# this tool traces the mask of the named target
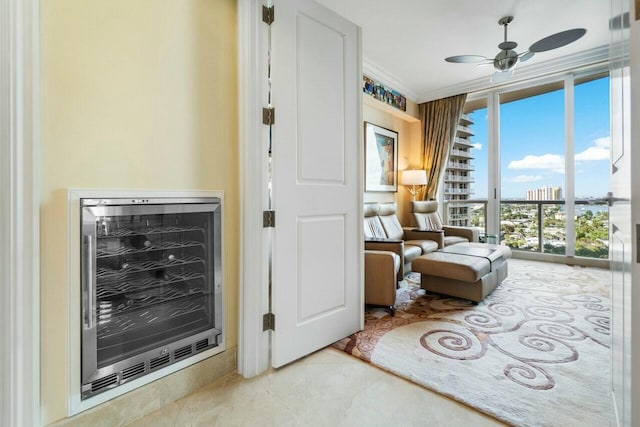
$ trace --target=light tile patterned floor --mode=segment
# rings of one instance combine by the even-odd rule
[[[331,348],[326,348],[290,365],[248,380],[234,374],[221,379],[182,399],[131,424],[136,427],[149,426],[159,427],[168,426],[380,426],[388,427],[422,426],[498,426],[503,424],[459,403],[388,373]]]

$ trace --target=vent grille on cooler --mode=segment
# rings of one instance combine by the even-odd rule
[[[196,352],[202,351],[203,350],[207,348],[209,344],[208,343],[208,339],[204,339],[204,340],[199,341],[195,344],[195,348]]]
[[[97,380],[91,383],[91,391],[93,392],[118,384],[118,376],[116,372],[112,374]]]
[[[188,356],[192,354],[193,350],[192,349],[192,345],[189,345],[182,347],[174,351],[174,360],[177,360]]]
[[[152,359],[150,361],[150,370],[156,369],[170,362],[170,356],[171,355],[167,354],[166,355]]]
[[[122,380],[123,382],[134,377],[144,373],[145,371],[145,363],[143,362],[128,368],[122,370]]]

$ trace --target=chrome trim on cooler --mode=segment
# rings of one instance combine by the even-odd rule
[[[84,198],[80,200],[81,207],[92,206],[109,206],[120,205],[124,206],[133,205],[145,205],[188,204],[200,204],[213,203],[220,204],[221,202],[220,198],[216,197],[189,197],[185,198],[94,198]]]

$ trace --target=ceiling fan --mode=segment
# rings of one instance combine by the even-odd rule
[[[536,54],[565,46],[579,39],[586,33],[586,29],[582,28],[574,28],[550,35],[532,44],[526,52],[517,53],[515,50],[518,45],[516,42],[509,41],[507,37],[507,27],[513,20],[513,16],[504,16],[497,23],[504,27],[504,41],[497,45],[501,51],[492,59],[479,55],[458,55],[445,58],[445,61],[453,63],[480,63],[477,65],[488,65],[492,64],[497,71],[494,74],[491,79],[491,83],[501,83],[506,81],[512,77],[515,67],[518,62],[524,62],[530,59]]]

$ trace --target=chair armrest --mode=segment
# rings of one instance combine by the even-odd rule
[[[406,240],[430,240],[434,241],[438,244],[438,248],[444,247],[444,238],[445,232],[442,230],[433,230],[435,231],[412,228],[406,228],[404,231]]]
[[[396,253],[400,258],[401,263],[401,267],[404,266],[405,261],[404,256],[404,241],[400,240],[373,239],[366,239],[365,242],[365,251],[369,250],[386,251],[390,251]]]
[[[445,235],[450,236],[458,236],[466,238],[471,242],[479,242],[479,235],[477,230],[472,228],[467,227],[447,226],[443,226]]]
[[[369,240],[365,240],[365,250],[391,251],[397,254],[403,258],[404,246],[404,241],[400,240],[373,239],[372,239],[367,239]]]

